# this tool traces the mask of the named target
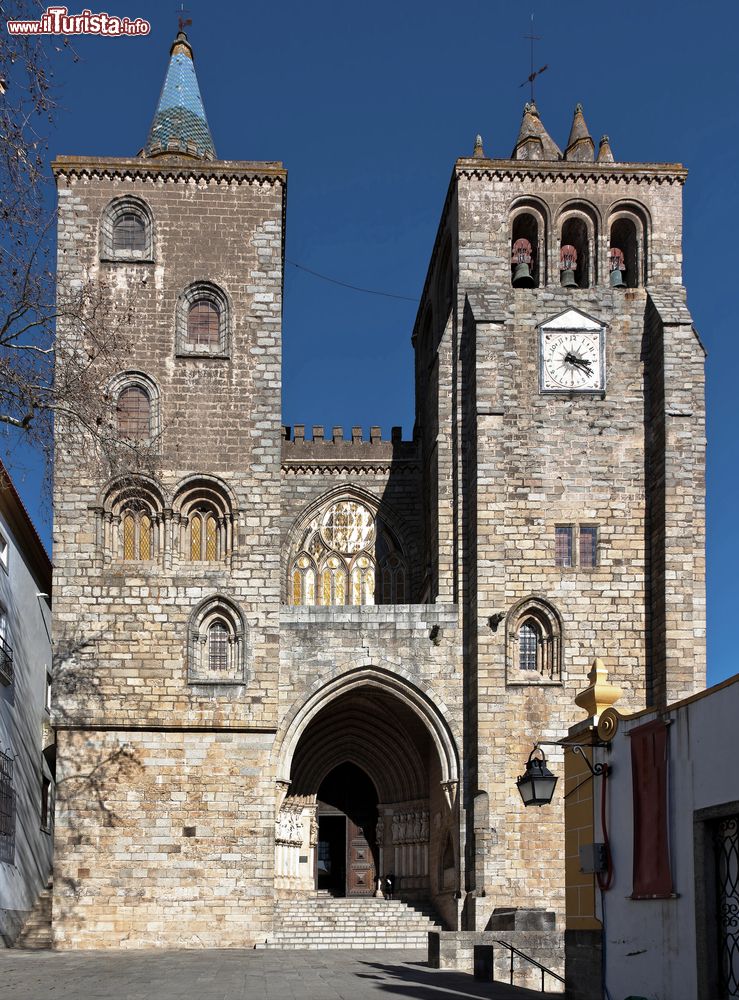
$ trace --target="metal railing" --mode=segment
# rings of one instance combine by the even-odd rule
[[[4,639],[0,636],[0,683],[7,685],[13,684],[13,650]]]
[[[510,985],[514,985],[514,956],[518,956],[522,960],[529,963],[537,968],[541,971],[541,992],[545,992],[545,975],[548,975],[562,984],[565,984],[565,979],[530,956],[522,952],[509,943],[503,940],[497,939],[495,943],[508,949],[510,953]]]

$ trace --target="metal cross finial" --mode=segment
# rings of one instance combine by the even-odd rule
[[[541,36],[534,35],[534,15],[532,11],[531,18],[531,33],[523,37],[530,40],[530,74],[527,78],[520,86],[523,87],[528,83],[530,85],[531,97],[531,103],[535,104],[534,86],[534,82],[536,78],[548,69],[548,65],[544,65],[539,69],[534,72],[534,41],[541,40]]]
[[[177,12],[178,16],[179,31],[183,32],[185,28],[192,25],[192,18],[185,18],[185,15],[191,12],[185,8],[184,1],[180,6]]]

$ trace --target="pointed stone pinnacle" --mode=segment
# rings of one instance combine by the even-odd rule
[[[524,107],[524,111],[518,138],[511,157],[516,160],[540,160],[555,161],[563,159],[561,151],[551,138],[544,127],[535,104],[531,102],[527,102]]]
[[[473,153],[473,158],[484,158],[484,153],[482,136],[479,134],[477,134],[475,141]]]
[[[594,143],[589,133],[584,117],[582,105],[578,102],[574,111],[573,121],[567,146],[565,150],[565,160],[571,161],[590,162],[594,161]]]
[[[608,135],[603,135],[600,140],[597,160],[600,162],[614,162],[614,156],[610,144]]]

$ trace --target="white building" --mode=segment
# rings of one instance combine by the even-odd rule
[[[12,944],[51,873],[52,854],[54,742],[48,719],[50,677],[52,669],[50,627],[51,562],[4,467],[0,464],[0,946]]]
[[[611,741],[593,751],[595,760],[606,764],[606,835],[600,822],[603,777],[593,781],[593,840],[608,845],[612,866],[594,877],[594,927],[600,922],[606,996],[616,1000],[633,997],[654,1000],[722,1000],[739,997],[739,770],[736,759],[739,712],[739,673],[729,680],[659,711],[647,710],[624,718],[610,708],[590,735]],[[577,958],[569,964],[568,981],[572,996],[593,998],[594,976],[586,987],[585,962]],[[574,842],[580,832],[581,860],[588,857],[590,833],[568,824]],[[570,731],[576,742],[587,742],[582,724]],[[570,775],[570,785],[585,789],[580,775]],[[597,960],[600,942],[592,938],[590,955]],[[568,912],[568,925],[578,926]]]

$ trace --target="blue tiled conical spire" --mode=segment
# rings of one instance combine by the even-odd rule
[[[184,32],[180,30],[170,50],[170,59],[164,83],[146,144],[143,151],[143,156],[155,156],[167,153],[187,154],[202,159],[216,159],[216,154],[198,84],[194,66],[192,49]]]

